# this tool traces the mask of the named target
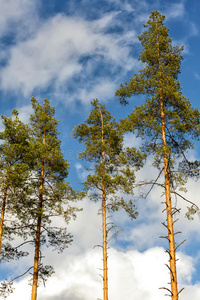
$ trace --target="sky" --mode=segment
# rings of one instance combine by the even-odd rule
[[[0,0],[0,100],[1,114],[10,117],[12,110],[17,107],[21,121],[27,122],[32,111],[30,101],[32,95],[42,103],[44,98],[50,99],[50,105],[55,106],[56,118],[60,120],[59,127],[63,154],[70,164],[69,180],[73,187],[81,188],[80,182],[84,182],[86,174],[82,168],[83,162],[77,159],[77,154],[84,148],[70,136],[74,126],[83,122],[89,115],[92,100],[98,98],[117,120],[126,116],[131,112],[133,105],[140,103],[141,99],[136,98],[127,107],[121,107],[114,95],[120,84],[130,79],[141,67],[138,57],[141,46],[137,37],[141,32],[152,10],[158,10],[166,16],[165,23],[173,40],[173,45],[184,45],[183,60],[181,66],[180,82],[183,89],[183,94],[190,99],[192,105],[200,109],[199,95],[200,89],[200,58],[199,54],[200,40],[200,4],[199,0],[181,0],[177,1],[165,0],[71,0],[67,1],[59,0]],[[139,199],[136,203],[139,213],[138,219],[131,222],[123,212],[116,213],[112,220],[122,229],[117,238],[110,241],[108,266],[109,278],[109,299],[165,300],[165,291],[159,288],[168,287],[169,273],[165,265],[168,260],[165,250],[167,246],[166,241],[158,237],[166,234],[165,229],[161,224],[164,220],[162,191],[155,187],[146,199]],[[101,203],[92,203],[87,198],[77,205],[84,210],[78,213],[77,219],[69,224],[69,230],[74,236],[73,244],[62,254],[58,254],[49,248],[44,250],[45,262],[54,266],[55,272],[43,288],[42,284],[38,289],[38,300],[83,300],[102,299],[102,279],[100,275],[102,266],[101,249],[93,246],[101,243],[101,216],[97,214]],[[177,251],[177,261],[179,288],[186,287],[180,295],[180,299],[185,300],[189,297],[194,300],[200,300],[200,221],[197,214],[192,222],[185,218],[187,204],[181,200],[176,205],[182,209],[175,230],[183,232],[177,236],[177,244],[186,238],[186,242]],[[28,284],[30,275],[19,280],[15,285],[15,291],[6,299],[11,300],[26,300],[31,298],[31,288]],[[15,275],[33,261],[32,255],[23,262],[17,261],[5,266],[8,274]],[[199,205],[199,183],[189,180],[186,186],[188,191],[186,197]],[[156,172],[149,161],[138,174],[138,179],[148,178],[149,172]],[[131,134],[125,136],[125,144],[138,146],[140,142]],[[194,149],[187,154],[190,158],[199,159],[200,155],[198,141]]]

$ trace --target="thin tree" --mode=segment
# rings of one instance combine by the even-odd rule
[[[108,300],[108,269],[107,262],[108,256],[107,252],[108,246],[108,233],[111,229],[108,225],[107,219],[108,217],[108,213],[116,211],[120,208],[123,208],[129,215],[132,219],[136,219],[137,213],[135,210],[135,206],[132,201],[125,201],[119,193],[124,193],[133,195],[133,184],[135,181],[135,177],[133,169],[141,166],[142,159],[139,152],[129,147],[126,151],[123,147],[123,136],[119,126],[110,113],[106,110],[104,105],[100,104],[97,99],[92,102],[93,108],[87,120],[83,123],[76,126],[73,131],[73,136],[80,142],[85,142],[85,150],[79,154],[79,158],[84,159],[92,164],[92,168],[89,173],[87,179],[84,183],[85,191],[88,192],[90,199],[95,201],[100,200],[101,202],[103,241],[103,299]]]
[[[173,215],[175,211],[172,204],[171,191],[175,177],[171,171],[173,170],[175,163],[182,155],[185,161],[184,153],[193,146],[189,137],[198,138],[200,131],[200,113],[196,108],[192,108],[188,99],[183,96],[178,78],[182,58],[181,53],[184,47],[172,46],[172,40],[169,35],[167,27],[163,24],[165,17],[157,11],[153,11],[148,21],[144,26],[146,30],[138,37],[143,47],[140,53],[139,60],[145,65],[128,83],[126,82],[117,90],[116,95],[119,99],[121,104],[128,104],[127,98],[141,94],[147,96],[146,102],[140,106],[136,106],[132,112],[123,123],[126,130],[132,131],[144,139],[143,150],[148,154],[154,154],[154,165],[164,170],[164,185],[165,191],[167,223],[169,247],[167,251],[169,254],[169,267],[171,279],[171,286],[170,295],[173,300],[177,300],[179,292],[177,287],[176,252],[177,246],[175,245],[174,234]]]
[[[68,233],[66,228],[56,224],[55,218],[59,218],[59,223],[62,217],[67,224],[71,217],[75,217],[76,208],[69,206],[69,200],[75,200],[76,194],[65,180],[68,174],[68,169],[69,165],[63,157],[60,147],[61,142],[57,137],[58,134],[57,129],[58,121],[54,118],[55,108],[50,106],[49,102],[46,98],[41,106],[36,99],[32,98],[31,100],[34,113],[30,118],[31,133],[32,139],[29,151],[29,162],[32,167],[32,177],[29,182],[32,186],[33,192],[28,201],[25,209],[29,223],[29,228],[27,232],[28,237],[32,234],[35,248],[33,272],[32,291],[31,300],[36,300],[37,296],[37,290],[39,277],[45,280],[45,276],[49,277],[53,271],[52,266],[43,266],[41,261],[42,257],[41,255],[42,251],[41,246],[43,244],[52,246],[59,251],[63,251],[72,241],[72,236]]]

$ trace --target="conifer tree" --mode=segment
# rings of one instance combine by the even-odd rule
[[[23,201],[26,194],[27,188],[26,181],[28,177],[28,167],[23,159],[27,151],[29,138],[28,135],[28,127],[19,120],[18,116],[18,112],[15,108],[12,113],[12,117],[8,118],[2,115],[2,118],[5,129],[0,136],[2,143],[0,146],[0,180],[1,202],[1,210],[0,233],[0,246],[1,260],[5,259],[8,260],[12,258],[17,258],[21,255],[25,255],[22,251],[18,252],[16,248],[12,248],[10,244],[5,243],[2,250],[2,244],[3,232],[6,237],[9,240],[13,234],[21,235],[21,229],[16,229],[16,224],[18,217],[18,213],[15,206],[18,205],[20,201]],[[5,214],[7,214],[7,220],[5,224]]]
[[[132,219],[135,219],[137,215],[132,200],[127,201],[119,194],[122,193],[133,195],[133,186],[135,179],[133,168],[139,168],[141,165],[142,159],[139,152],[131,148],[123,149],[123,136],[119,126],[110,113],[106,110],[104,105],[100,104],[97,99],[92,102],[93,108],[87,120],[83,123],[76,126],[73,131],[73,136],[80,142],[85,142],[85,150],[79,154],[79,158],[84,159],[92,164],[92,168],[84,184],[85,190],[90,198],[90,199],[95,201],[100,200],[102,204],[101,208],[102,218],[103,242],[103,299],[107,300],[108,296],[107,253],[107,239],[109,230],[107,222],[108,213],[116,211],[122,208],[127,212]]]
[[[54,223],[56,217],[61,223],[61,217],[67,224],[71,217],[75,217],[76,208],[69,205],[69,200],[75,200],[77,195],[65,180],[68,174],[68,169],[69,165],[63,157],[60,147],[60,141],[57,136],[58,134],[57,129],[58,121],[54,118],[55,108],[50,106],[49,102],[46,98],[41,106],[36,99],[32,98],[31,100],[34,111],[30,118],[30,127],[32,140],[30,144],[29,153],[27,159],[32,169],[32,176],[29,181],[32,187],[32,193],[29,199],[26,203],[26,208],[22,210],[21,220],[27,228],[27,237],[32,236],[35,249],[33,273],[32,292],[31,300],[36,300],[37,296],[37,289],[39,277],[44,280],[54,272],[52,266],[44,266],[41,260],[42,245],[46,245],[53,246],[57,251],[62,251],[72,242],[72,236],[68,233],[66,228]],[[25,214],[29,226],[27,226],[27,222],[24,218]]]
[[[121,85],[115,94],[119,99],[121,104],[127,104],[130,97],[142,94],[147,96],[146,102],[140,106],[135,106],[132,113],[122,122],[126,130],[132,131],[143,138],[143,150],[148,154],[154,154],[154,166],[164,170],[164,184],[166,204],[167,223],[169,247],[167,251],[169,254],[169,267],[171,279],[171,289],[166,288],[170,293],[172,299],[177,300],[178,296],[176,262],[176,256],[175,252],[177,248],[174,238],[174,230],[173,215],[175,212],[172,202],[172,185],[175,178],[171,172],[174,168],[176,162],[182,155],[184,160],[184,153],[193,146],[190,138],[198,138],[200,131],[200,114],[198,110],[192,107],[188,99],[183,96],[178,78],[182,58],[181,53],[184,47],[172,46],[172,40],[169,35],[167,27],[163,24],[165,17],[157,11],[153,11],[148,21],[144,26],[146,30],[138,37],[143,47],[140,53],[139,60],[144,64],[144,68],[140,70],[138,74],[134,74],[133,78]]]

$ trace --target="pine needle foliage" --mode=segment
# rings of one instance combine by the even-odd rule
[[[165,16],[160,14],[158,11],[153,11],[144,27],[145,29],[139,37],[143,49],[140,53],[139,59],[145,66],[127,82],[121,84],[119,89],[115,93],[121,104],[125,105],[129,103],[128,99],[133,96],[142,95],[146,96],[146,100],[144,104],[134,107],[133,111],[122,123],[125,131],[131,131],[143,139],[143,151],[148,155],[154,155],[153,165],[157,167],[161,170],[164,169],[167,220],[169,247],[170,266],[171,286],[170,295],[173,300],[178,300],[178,293],[177,284],[175,247],[173,225],[173,216],[174,212],[171,201],[171,194],[172,184],[177,178],[181,184],[184,182],[181,176],[174,175],[170,170],[174,170],[176,163],[182,157],[186,162],[185,153],[194,146],[190,138],[199,138],[200,130],[200,114],[197,108],[193,108],[189,100],[183,96],[178,76],[182,58],[181,53],[184,47],[172,46],[172,40],[169,35],[168,29],[164,24]]]
[[[20,210],[21,221],[24,222],[24,227],[28,227],[25,238],[31,240],[35,247],[33,274],[32,291],[31,299],[36,300],[37,294],[38,280],[40,279],[44,281],[54,272],[52,266],[44,266],[42,262],[42,246],[50,246],[61,253],[72,241],[72,235],[67,230],[66,225],[71,218],[75,218],[77,209],[70,205],[70,201],[76,201],[78,195],[65,180],[68,174],[69,165],[63,156],[60,146],[61,142],[58,138],[58,133],[57,128],[58,122],[55,118],[55,108],[51,107],[49,102],[46,98],[42,106],[34,97],[31,101],[34,112],[30,117],[30,131],[31,139],[29,147],[29,152],[26,157],[31,169],[31,175],[29,181],[32,190],[25,207]]]
[[[17,259],[21,256],[27,255],[26,253],[18,250],[10,245],[8,241],[2,244],[2,239],[7,240],[12,240],[15,235],[22,236],[22,228],[16,228],[16,223],[18,220],[18,211],[16,208],[19,204],[24,205],[27,191],[27,186],[26,182],[29,175],[27,164],[24,162],[24,158],[28,150],[29,138],[28,127],[19,120],[18,116],[18,112],[15,108],[12,113],[12,117],[8,118],[2,115],[2,119],[5,130],[0,133],[0,138],[2,142],[0,146],[0,181],[1,203],[1,211],[0,234],[0,245],[1,261],[5,260],[8,261],[12,259]]]
[[[102,204],[102,210],[101,208],[102,218],[103,240],[103,288],[104,300],[108,300],[108,287],[107,264],[107,241],[109,229],[107,222],[108,214],[123,208],[133,220],[137,217],[137,211],[135,210],[135,206],[132,200],[126,201],[122,194],[133,195],[133,185],[135,181],[135,177],[134,170],[139,168],[142,164],[142,158],[139,152],[134,148],[125,149],[123,146],[123,134],[121,128],[105,107],[97,99],[91,102],[93,108],[87,120],[83,123],[76,126],[73,130],[73,137],[77,139],[80,142],[84,142],[85,146],[85,150],[79,154],[79,158],[87,161],[91,163],[91,168],[87,169],[89,173],[87,179],[84,183],[84,187],[87,194],[91,200],[96,201],[100,200]]]

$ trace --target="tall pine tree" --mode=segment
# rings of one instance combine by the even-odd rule
[[[33,273],[32,292],[31,300],[36,300],[37,294],[38,278],[44,279],[52,274],[53,271],[51,266],[44,266],[42,262],[42,244],[52,246],[59,251],[63,251],[72,241],[72,236],[67,232],[67,228],[58,225],[55,222],[62,219],[68,223],[71,217],[75,217],[76,208],[69,205],[69,200],[75,200],[77,195],[65,180],[68,174],[68,169],[69,165],[63,157],[60,147],[60,141],[57,136],[58,134],[57,129],[58,121],[54,118],[55,108],[50,106],[49,102],[46,98],[41,106],[36,99],[32,98],[31,100],[34,111],[30,118],[30,126],[32,141],[30,144],[28,159],[29,159],[29,164],[32,169],[32,176],[29,181],[32,188],[32,194],[26,203],[26,207],[22,209],[21,221],[27,223],[24,219],[24,213],[28,221],[27,232],[27,236],[32,235],[35,249]]]
[[[98,100],[94,100],[92,103],[93,108],[87,120],[83,123],[76,126],[73,131],[73,136],[80,142],[85,142],[85,150],[79,154],[79,158],[84,159],[92,164],[92,168],[84,184],[85,189],[90,199],[95,201],[100,200],[101,204],[103,239],[103,299],[108,300],[108,290],[107,257],[108,259],[107,250],[108,246],[107,241],[109,229],[107,223],[108,213],[114,212],[122,208],[127,212],[132,219],[135,219],[137,215],[132,201],[127,201],[119,194],[122,193],[133,195],[133,185],[135,181],[134,168],[140,168],[142,159],[139,152],[132,148],[123,149],[123,135],[118,124],[107,110],[106,110],[104,105],[100,104]]]
[[[167,221],[169,248],[167,251],[169,253],[171,284],[170,296],[174,300],[178,299],[177,277],[176,266],[176,248],[174,237],[173,215],[175,211],[172,202],[172,183],[175,179],[170,170],[173,170],[176,162],[182,155],[184,159],[184,153],[193,147],[190,138],[198,138],[200,133],[200,114],[198,110],[192,107],[188,99],[183,96],[178,78],[182,58],[181,53],[184,47],[172,46],[172,40],[169,35],[167,27],[163,24],[165,17],[157,11],[153,11],[148,21],[144,26],[146,30],[138,37],[143,47],[140,53],[139,60],[144,64],[144,68],[140,70],[138,74],[134,74],[133,78],[121,85],[115,94],[119,99],[121,104],[127,104],[130,97],[142,94],[147,96],[146,102],[140,106],[135,106],[132,113],[123,121],[124,129],[132,131],[143,138],[143,150],[148,154],[154,154],[154,166],[164,170],[164,184],[165,192]]]

